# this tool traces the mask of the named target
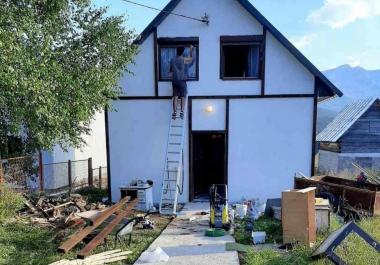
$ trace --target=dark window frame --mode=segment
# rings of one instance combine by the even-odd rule
[[[265,44],[264,35],[245,35],[243,36],[221,36],[220,39],[220,79],[224,81],[228,81],[251,80],[263,80],[265,68],[264,69],[265,64],[264,59],[265,61]],[[223,48],[226,46],[232,46],[234,45],[259,46],[259,64],[258,68],[259,76],[257,77],[224,77],[225,62],[225,58]]]
[[[161,49],[164,48],[174,48],[193,45],[196,50],[196,61],[194,62],[196,65],[196,77],[192,78],[189,78],[185,81],[199,81],[199,38],[197,37],[180,37],[176,38],[158,38],[157,41],[158,47],[157,60],[158,68],[157,66],[158,76],[158,81],[161,82],[170,82],[173,80],[170,78],[163,78],[161,75]]]

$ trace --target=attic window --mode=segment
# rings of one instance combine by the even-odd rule
[[[198,80],[198,68],[199,60],[198,56],[199,50],[199,42],[198,38],[189,37],[191,38],[158,38],[158,55],[159,77],[159,81],[172,81],[170,65],[171,60],[176,57],[177,49],[179,47],[184,47],[184,56],[189,58],[190,54],[190,46],[194,47],[193,53],[194,59],[194,63],[185,66],[187,67],[188,81],[193,81]]]
[[[221,37],[221,79],[233,80],[234,79],[261,79],[262,60],[263,48],[262,35],[259,36],[231,36]]]

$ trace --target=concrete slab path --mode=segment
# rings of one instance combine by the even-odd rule
[[[190,203],[186,204],[180,213],[168,226],[156,240],[150,246],[146,251],[152,251],[160,246],[169,257],[169,261],[165,262],[149,263],[160,265],[164,264],[173,265],[239,265],[238,255],[236,251],[225,251],[225,242],[235,242],[234,238],[228,234],[222,237],[211,238],[204,235],[205,231],[209,228],[209,215],[202,215],[196,214],[202,211],[209,212],[209,203]],[[138,259],[134,264],[147,264]],[[189,218],[195,218],[195,220],[190,221]]]

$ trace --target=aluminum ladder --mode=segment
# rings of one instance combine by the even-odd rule
[[[159,209],[160,214],[165,215],[176,215],[177,211],[178,196],[182,192],[180,186],[182,178],[183,182],[183,150],[187,113],[187,98],[186,96],[184,107],[184,118],[180,119],[180,104],[177,104],[177,116],[175,120],[172,118],[172,114],[170,114],[170,120],[169,131],[167,141],[166,153],[162,187],[160,204]]]

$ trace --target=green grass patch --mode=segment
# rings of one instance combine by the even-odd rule
[[[0,185],[0,224],[7,221],[9,218],[14,217],[19,210],[23,208],[24,204],[23,202],[23,198],[21,194],[16,192],[4,185]]]
[[[292,250],[284,254],[274,250],[268,249],[261,251],[256,251],[252,250],[245,254],[240,255],[242,265],[291,265],[295,264],[300,265],[306,264],[321,265],[331,265],[332,263],[327,259],[323,259],[316,261],[311,261],[309,257],[314,250],[331,232],[336,230],[342,225],[335,216],[331,220],[331,225],[330,230],[322,234],[318,234],[317,245],[313,248],[309,248],[302,246],[297,246]],[[375,264],[380,264],[380,255],[363,240],[355,235],[351,235],[336,249],[336,253],[349,264],[362,265]],[[380,217],[376,217],[361,220],[359,224],[363,229],[378,241],[380,241]],[[237,237],[235,233],[236,241],[241,240],[247,243],[250,233],[238,228]],[[281,222],[279,229],[271,229],[272,226],[269,226],[270,235],[274,238],[279,239],[281,231]],[[267,219],[264,225],[270,222]],[[240,222],[247,222],[244,220]],[[265,219],[260,220],[264,221]]]
[[[277,220],[263,216],[257,220],[253,222],[253,231],[265,231],[267,235],[266,238],[267,243],[282,243],[282,231],[281,222]],[[236,218],[237,227],[234,232],[234,236],[237,243],[246,244],[251,244],[252,240],[251,232],[246,231],[247,222],[250,222],[250,220],[246,218],[240,220]]]

